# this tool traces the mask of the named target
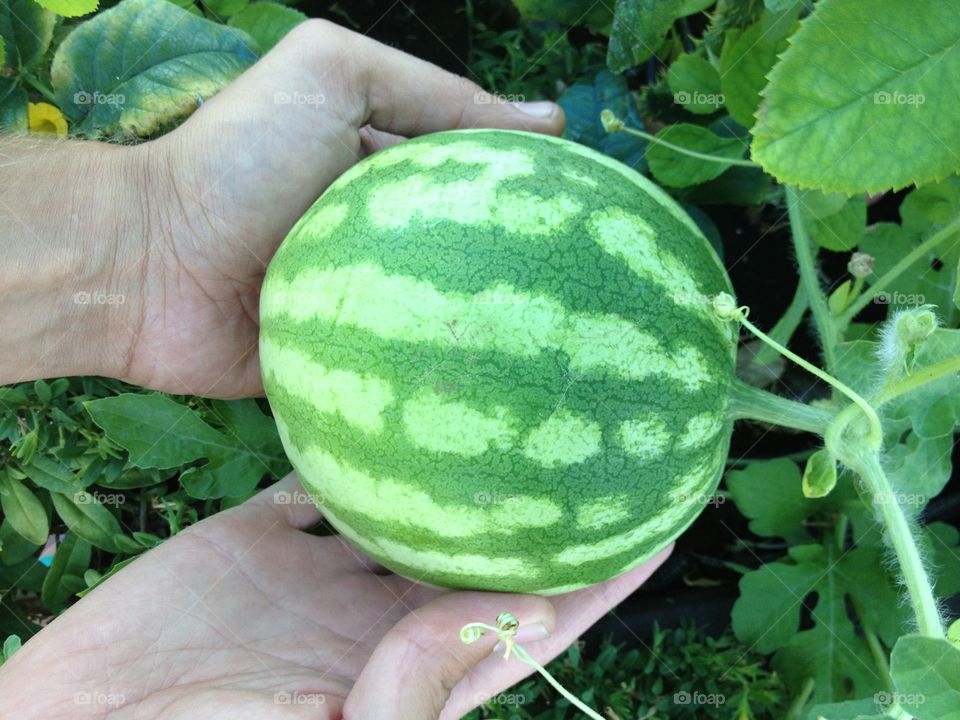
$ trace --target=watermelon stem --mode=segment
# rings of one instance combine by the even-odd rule
[[[480,622],[474,622],[463,626],[460,631],[461,640],[466,644],[472,644],[488,631],[497,634],[505,648],[504,659],[508,659],[511,653],[519,660],[529,665],[539,672],[550,685],[586,715],[594,720],[605,720],[602,716],[597,713],[564,688],[552,675],[523,648],[516,642],[515,637],[519,627],[519,622],[510,612],[502,612],[497,619],[497,626],[493,626]]]
[[[723,319],[732,319],[737,321],[760,340],[773,347],[786,357],[824,381],[849,398],[865,415],[869,424],[869,428],[866,439],[871,449],[878,450],[882,442],[882,429],[878,415],[872,406],[861,396],[843,382],[797,355],[762,331],[747,319],[749,308],[736,306],[734,300],[729,294],[721,293],[712,300],[715,311]],[[830,429],[838,424],[836,419],[830,425]],[[844,415],[843,411],[838,418]]]
[[[728,404],[727,415],[730,420],[748,419],[777,425],[817,434],[822,436],[834,415],[831,411],[786,398],[752,386],[738,379],[732,383]]]

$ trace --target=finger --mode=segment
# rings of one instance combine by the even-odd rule
[[[555,623],[554,606],[548,599],[536,596],[473,592],[458,592],[439,597],[407,615],[384,636],[361,673],[345,704],[343,716],[352,720],[373,720],[388,716],[395,720],[427,720],[439,717],[453,687],[492,652],[497,641],[496,635],[490,634],[467,646],[460,640],[460,629],[465,624],[478,621],[493,625],[498,615],[505,611],[512,612],[521,623],[522,630],[539,638],[552,631]]]
[[[363,154],[368,155],[378,151],[400,143],[407,139],[402,136],[384,132],[374,129],[368,125],[361,128],[359,132],[361,140]]]
[[[556,612],[557,626],[550,638],[535,642],[522,642],[522,646],[541,664],[545,664],[565,650],[588,628],[646,581],[672,552],[672,545],[635,569],[598,585],[550,598]],[[472,709],[496,696],[533,672],[530,666],[515,660],[506,662],[498,654],[484,659],[475,666],[454,689],[442,715],[442,720],[454,720],[460,718]]]
[[[258,493],[244,504],[249,507],[264,507],[268,508],[278,515],[287,525],[298,529],[308,529],[316,525],[322,519],[322,515],[296,474],[292,472],[284,478]]]
[[[411,136],[451,129],[480,127],[514,129],[558,135],[563,130],[564,114],[560,107],[552,102],[510,103],[490,94],[471,81],[413,56],[341,28],[337,28],[350,55],[349,74],[355,81],[346,85],[357,92],[359,114],[351,118],[356,128],[368,123],[377,129],[396,134]]]

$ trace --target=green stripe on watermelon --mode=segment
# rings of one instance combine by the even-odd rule
[[[427,136],[378,153],[344,174],[296,225],[270,265],[261,298],[264,383],[292,462],[335,526],[359,547],[400,573],[441,586],[548,592],[599,582],[651,556],[690,524],[719,480],[731,432],[724,410],[735,358],[733,331],[709,314],[705,298],[731,289],[717,257],[691,220],[658,187],[617,162],[567,141],[508,131],[460,131]]]

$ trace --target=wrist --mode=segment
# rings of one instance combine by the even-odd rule
[[[61,142],[12,139],[4,143],[5,154],[13,161],[0,172],[7,187],[0,196],[4,261],[0,274],[0,331],[5,339],[0,352],[0,384],[63,375],[121,375],[131,341],[131,326],[140,304],[136,279],[141,276],[146,247],[141,208],[144,195],[138,167],[141,149],[89,142]]]

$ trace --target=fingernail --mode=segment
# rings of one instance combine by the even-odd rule
[[[521,625],[513,639],[519,644],[530,643],[539,641],[549,638],[550,634],[546,627],[541,623],[536,623],[528,625]],[[506,647],[504,641],[500,640],[493,650],[493,654],[503,654]]]
[[[517,102],[513,104],[516,108],[528,115],[539,118],[547,118],[551,117],[556,113],[557,107],[554,103],[547,101],[539,101],[535,102]]]

